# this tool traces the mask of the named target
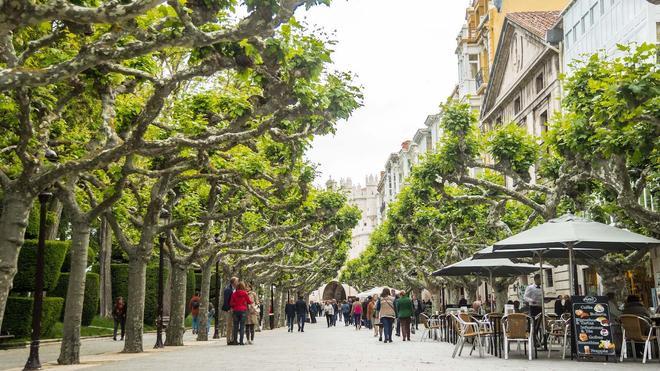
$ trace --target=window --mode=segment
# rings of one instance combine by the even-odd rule
[[[544,269],[546,278],[546,287],[553,287],[554,285],[553,273],[552,269]]]
[[[590,10],[590,26],[593,26],[595,22],[596,5],[594,5]]]
[[[543,72],[542,72],[538,74],[535,80],[536,93],[539,94],[544,88],[545,87],[544,82],[544,77]]]
[[[586,30],[586,19],[587,15],[585,14],[582,18],[580,22],[581,28],[581,33],[584,34]]]
[[[570,46],[571,36],[572,32],[570,30],[566,33],[565,38],[566,48],[569,48]]]
[[[606,0],[600,0],[600,11],[601,15],[604,15],[605,13],[605,6]]]
[[[573,41],[576,42],[577,40],[577,35],[578,31],[577,28],[577,24],[573,29]]]
[[[514,114],[518,114],[520,112],[521,108],[521,98],[520,96],[516,98],[514,102]]]
[[[540,126],[541,134],[546,133],[548,130],[548,124],[547,126],[548,120],[548,115],[547,111],[544,111],[539,117],[539,122]]]
[[[470,54],[469,57],[469,62],[470,78],[474,79],[477,75],[479,70],[479,58],[478,54]]]

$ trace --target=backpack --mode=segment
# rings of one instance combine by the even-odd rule
[[[193,309],[199,309],[200,305],[200,302],[198,301],[193,301],[191,305]]]

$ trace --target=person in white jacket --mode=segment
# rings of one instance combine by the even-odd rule
[[[334,308],[332,304],[328,301],[326,301],[324,307],[324,311],[326,318],[327,322],[327,326],[329,327],[333,324]]]

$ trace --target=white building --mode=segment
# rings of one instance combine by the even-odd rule
[[[359,256],[361,252],[365,250],[369,242],[370,235],[378,224],[378,212],[379,208],[377,187],[378,185],[378,180],[376,176],[370,175],[365,178],[366,182],[364,186],[359,184],[353,185],[352,180],[348,178],[340,180],[340,189],[344,191],[347,195],[349,203],[356,206],[360,209],[362,216],[357,226],[353,229],[351,247],[349,251],[349,259],[353,259]]]
[[[639,0],[574,0],[562,11],[562,18],[556,29],[561,32],[563,41],[563,70],[570,73],[570,63],[577,59],[582,59],[586,55],[602,50],[609,56],[618,54],[616,44],[641,43],[645,42],[656,43],[660,38],[660,5],[651,4],[659,1]]]

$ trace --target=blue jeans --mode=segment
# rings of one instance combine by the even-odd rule
[[[299,313],[298,318],[298,323],[297,323],[299,332],[304,330],[304,328],[306,320],[306,314],[305,314],[300,315]]]
[[[386,317],[382,317],[381,320],[382,324],[384,328],[384,341],[391,341],[392,339],[393,321],[395,320],[392,318]]]
[[[199,330],[199,317],[198,315],[196,316],[192,316],[192,329],[193,333],[197,333]]]
[[[235,343],[238,339],[237,338],[240,332],[240,338],[239,343],[243,343],[244,335],[245,331],[246,311],[233,311],[233,339]]]
[[[290,331],[293,331],[294,323],[295,316],[293,315],[288,315],[286,316],[288,329]]]
[[[350,313],[348,312],[343,312],[343,315],[345,326],[347,326],[351,323],[349,323],[349,319]]]

